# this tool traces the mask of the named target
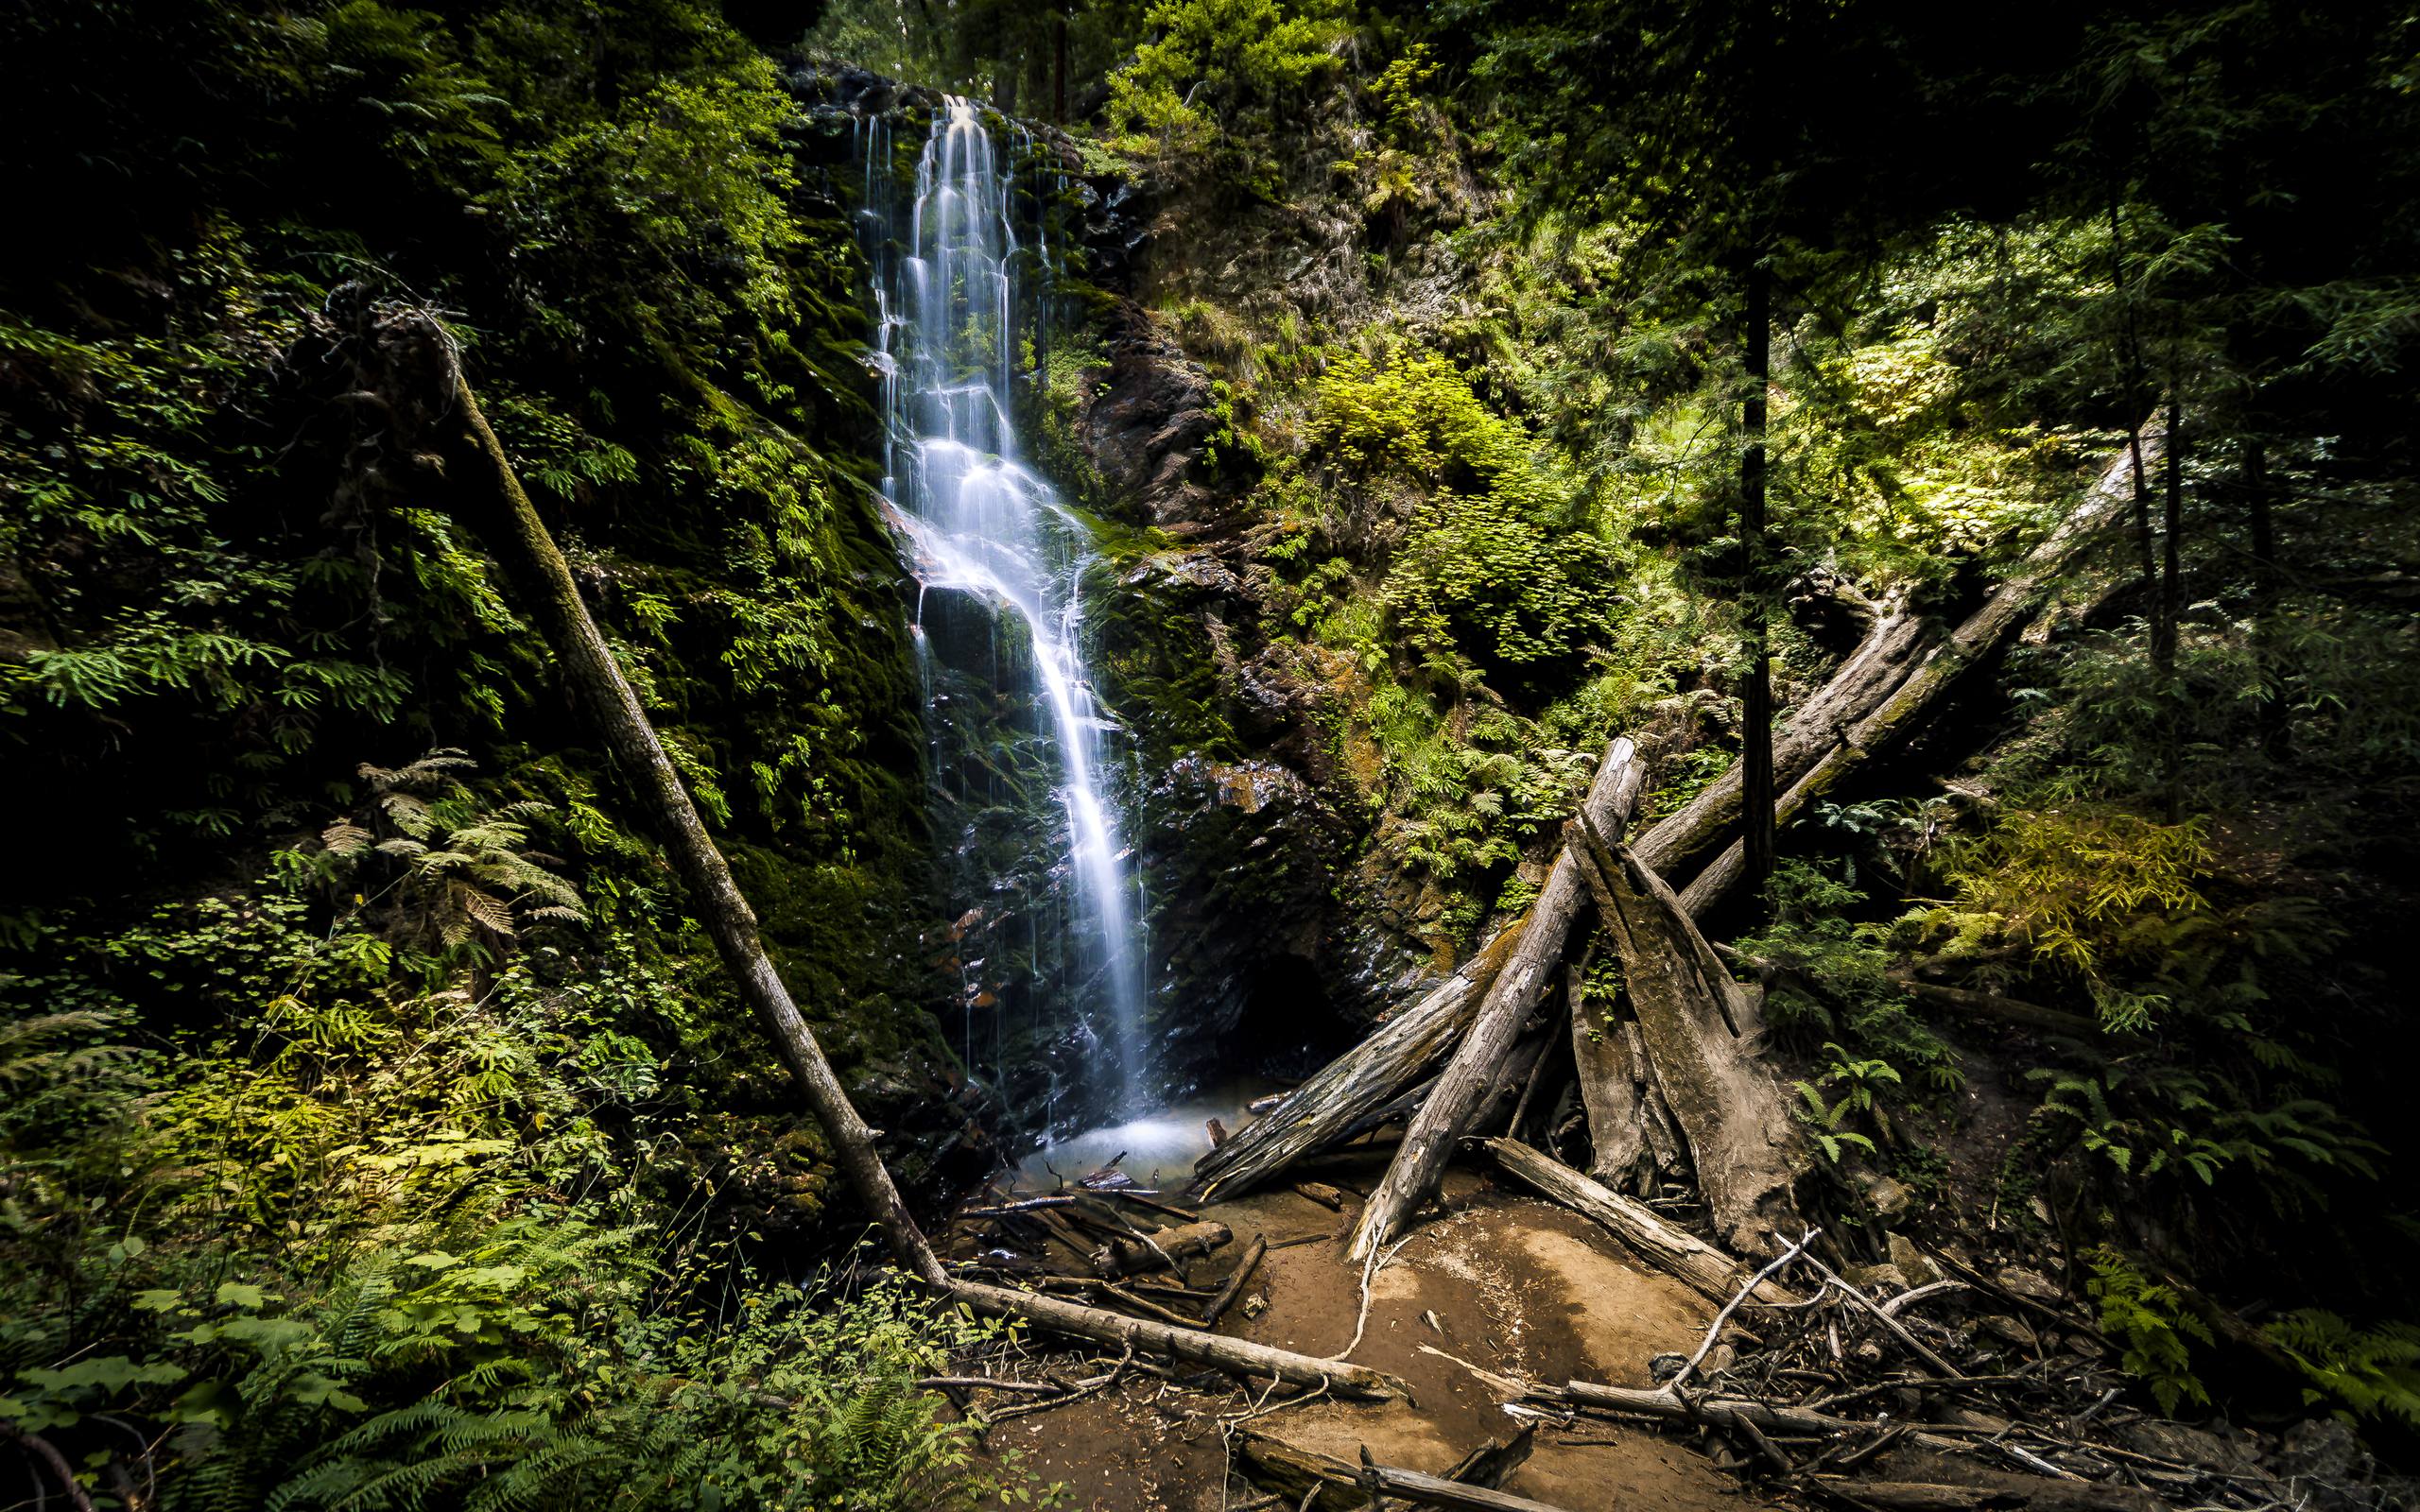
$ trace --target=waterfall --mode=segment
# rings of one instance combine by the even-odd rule
[[[1145,953],[1137,937],[1140,900],[1106,783],[1112,721],[1082,658],[1080,577],[1092,556],[1086,526],[1023,460],[1012,410],[1023,313],[1037,307],[1041,291],[1019,286],[1028,266],[1046,282],[1048,248],[1037,227],[1032,247],[1021,249],[1013,218],[1013,174],[970,100],[949,96],[922,150],[903,228],[888,124],[878,117],[864,128],[865,199],[885,432],[883,491],[909,541],[919,592],[915,627],[920,654],[929,655],[927,607],[937,595],[966,594],[989,607],[994,686],[1036,711],[1030,724],[1050,744],[1055,781],[1047,821],[1060,850],[1051,896],[1013,897],[998,906],[1022,913],[1035,1017],[1090,1039],[1107,1053],[1082,1057],[1093,1101],[1125,1106],[1141,1093]],[[991,995],[968,981],[965,1054],[970,1070],[979,1062],[975,1005]],[[1045,974],[1043,938],[1055,929],[1071,969]],[[927,719],[939,730],[939,696],[928,675]],[[1000,1016],[993,1017],[991,1054],[999,1056]]]

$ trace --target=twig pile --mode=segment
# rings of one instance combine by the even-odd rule
[[[1666,1354],[1650,1363],[1660,1386],[1639,1390],[1577,1382],[1530,1387],[1505,1410],[1518,1418],[1576,1429],[1583,1419],[1604,1417],[1688,1424],[1721,1442],[1724,1467],[1840,1503],[1892,1512],[1972,1512],[1986,1505],[2141,1512],[2161,1503],[2248,1512],[2293,1503],[2282,1484],[2247,1462],[2228,1466],[2196,1451],[2206,1437],[2119,1404],[2128,1378],[2108,1363],[2108,1345],[2084,1316],[1968,1271],[1909,1288],[1852,1283],[1806,1249],[1811,1232],[1756,1278],[1785,1280],[1803,1295],[1792,1302],[1750,1298],[1754,1283],[1743,1284],[1690,1358]],[[1851,1478],[1904,1450],[1924,1466],[1922,1481]],[[1721,1337],[1735,1316],[1745,1332]]]

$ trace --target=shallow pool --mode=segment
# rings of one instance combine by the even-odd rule
[[[1204,1090],[1189,1099],[1144,1116],[1080,1132],[1034,1150],[1014,1167],[1017,1189],[1047,1191],[1063,1181],[1070,1183],[1125,1155],[1119,1168],[1142,1187],[1167,1190],[1179,1189],[1190,1179],[1194,1163],[1211,1147],[1206,1122],[1216,1117],[1232,1132],[1250,1120],[1246,1106],[1254,1099],[1286,1089],[1287,1083],[1247,1077]]]

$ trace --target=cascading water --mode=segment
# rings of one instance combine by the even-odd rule
[[[865,196],[886,429],[885,492],[912,544],[919,594],[915,633],[933,686],[927,605],[959,594],[990,607],[994,692],[1031,706],[1030,731],[1048,744],[1055,769],[1049,823],[1061,850],[1043,895],[977,902],[959,923],[988,916],[992,936],[1026,938],[1028,1017],[1088,1039],[1086,1101],[1106,1111],[1143,1096],[1145,950],[1137,933],[1141,901],[1106,785],[1112,724],[1082,659],[1080,577],[1091,557],[1086,528],[1023,459],[1012,415],[1021,318],[1039,304],[1019,280],[1050,272],[1045,240],[1021,249],[1013,221],[1013,175],[970,101],[951,96],[937,116],[919,161],[903,227],[887,123],[876,118],[864,132]],[[1002,1012],[991,1012],[989,1047],[976,1043],[977,1008],[997,1005],[976,965],[960,964],[968,973],[965,1034],[969,1067],[999,1057]],[[959,751],[937,749],[936,770],[997,767]],[[963,736],[943,718],[936,691],[926,710],[939,745]],[[985,793],[959,798],[1000,807],[1002,780],[981,775]],[[1022,911],[1021,932],[1001,916]]]

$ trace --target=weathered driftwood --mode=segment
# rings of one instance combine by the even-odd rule
[[[1262,1118],[1236,1131],[1196,1163],[1194,1187],[1204,1200],[1232,1197],[1271,1177],[1298,1159],[1375,1126],[1363,1121],[1392,1105],[1419,1083],[1461,1036],[1520,933],[1516,926],[1504,930],[1453,975],[1288,1094]]]
[[[2107,465],[2078,505],[1959,626],[1945,635],[1925,617],[1901,605],[1875,624],[1859,647],[1775,736],[1776,823],[1785,823],[1876,752],[1912,727],[1967,669],[1988,656],[2027,621],[2046,585],[2071,566],[2088,541],[2121,515],[2131,493],[2129,458],[2122,454]],[[1694,859],[1738,824],[1740,780],[1737,765],[1681,811],[1651,829],[1633,848],[1644,863],[1669,881],[1688,873]],[[1745,871],[1745,847],[1735,839],[1702,867],[1681,894],[1685,907],[1698,918],[1718,905]],[[2141,436],[2148,455],[2162,452],[2164,432],[2148,427]]]
[[[1590,1174],[1611,1187],[1642,1191],[1654,1160],[1645,1139],[1649,1113],[1642,1103],[1645,1093],[1643,1068],[1634,1062],[1616,1004],[1599,1008],[1585,1003],[1581,973],[1575,969],[1566,978],[1576,1081],[1592,1143]]]
[[[1128,1316],[1022,1291],[960,1280],[949,1286],[949,1294],[980,1314],[1023,1318],[1051,1332],[1121,1347],[1131,1343],[1140,1349],[1264,1382],[1273,1378],[1292,1385],[1312,1388],[1325,1386],[1336,1395],[1378,1400],[1407,1395],[1403,1382],[1373,1368],[1342,1361],[1318,1358],[1218,1334]]]
[[[1430,1096],[1420,1106],[1383,1180],[1366,1201],[1349,1250],[1353,1259],[1365,1262],[1435,1190],[1445,1159],[1495,1084],[1530,1013],[1553,981],[1584,891],[1568,846],[1558,857],[1520,929],[1519,937]],[[1616,738],[1602,760],[1581,808],[1603,830],[1618,833],[1629,818],[1644,782],[1644,767],[1632,742]]]
[[[1571,852],[1622,962],[1626,991],[1659,1087],[1684,1136],[1717,1232],[1741,1254],[1767,1250],[1776,1230],[1795,1225],[1794,1186],[1805,1162],[1799,1135],[1774,1076],[1755,1057],[1756,1040],[1740,1036],[1753,1008],[1671,894],[1618,843],[1609,843],[1584,812],[1572,825]]]
[[[1484,1141],[1484,1146],[1503,1171],[1552,1200],[1564,1205],[1605,1228],[1636,1256],[1718,1303],[1733,1298],[1752,1274],[1750,1268],[1665,1220],[1642,1205],[1612,1192],[1576,1170],[1529,1146],[1509,1139]],[[1782,1304],[1794,1298],[1777,1283],[1767,1281],[1753,1293],[1756,1300]]]
[[[1270,1248],[1270,1245],[1264,1236],[1256,1236],[1222,1287],[1205,1310],[1202,1320],[1205,1327],[1215,1327],[1219,1320],[1241,1294]]]
[[[1374,1464],[1365,1449],[1359,1465],[1290,1443],[1272,1435],[1247,1429],[1236,1435],[1236,1446],[1270,1484],[1307,1497],[1315,1486],[1320,1489],[1308,1504],[1360,1512],[1375,1495],[1395,1496],[1428,1505],[1477,1512],[1563,1512],[1560,1508],[1482,1485],[1400,1468]]]
[[[2160,1512],[2168,1504],[2151,1492],[2133,1486],[2082,1481],[2014,1476],[1997,1477],[1989,1486],[1823,1478],[1823,1484],[1833,1485],[1859,1503],[1891,1512]]]
[[[1223,1222],[1204,1221],[1193,1224],[1175,1226],[1150,1233],[1111,1240],[1094,1251],[1094,1263],[1103,1277],[1115,1278],[1164,1268],[1174,1269],[1183,1260],[1209,1253],[1232,1241],[1232,1231]]]
[[[1356,1397],[1403,1395],[1402,1383],[1382,1372],[949,1277],[890,1177],[873,1141],[764,950],[754,916],[578,592],[577,584],[484,417],[443,329],[423,311],[386,315],[358,335],[366,376],[406,390],[391,407],[401,423],[438,429],[436,437],[406,436],[406,442],[432,440],[454,455],[453,481],[474,479],[491,492],[481,533],[529,597],[531,613],[580,710],[646,807],[738,992],[769,1028],[856,1195],[876,1218],[897,1262],[934,1288],[982,1312],[1022,1318],[1059,1332],[1135,1348],[1256,1379],[1271,1378]]]

